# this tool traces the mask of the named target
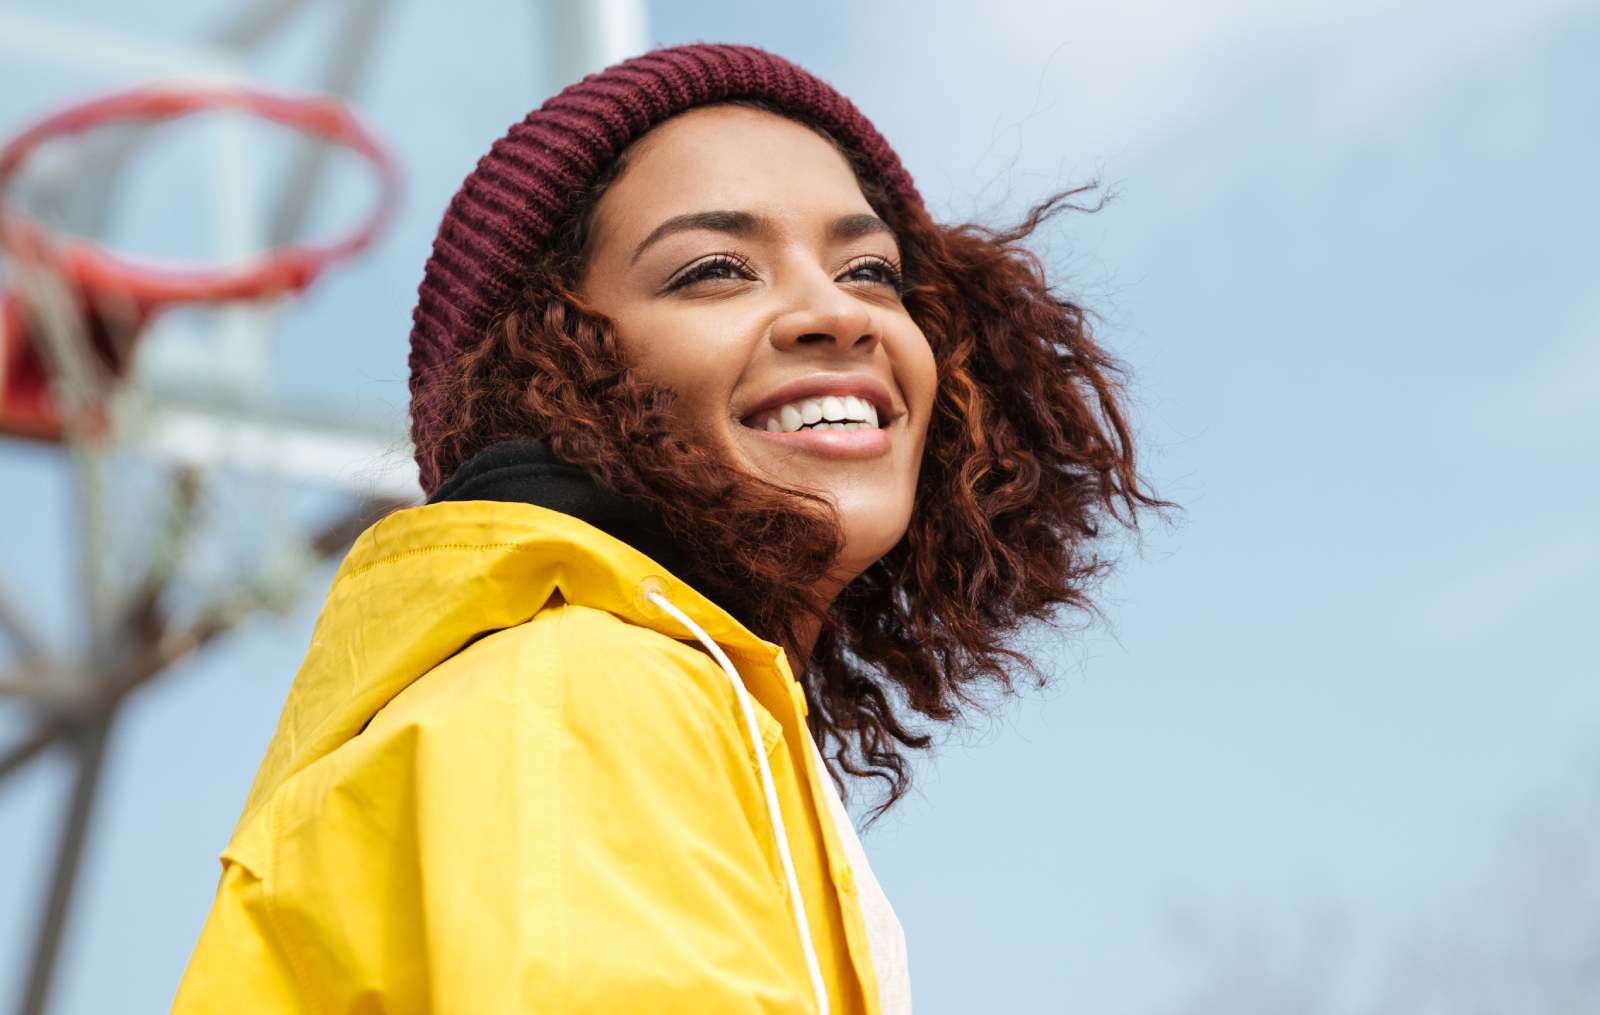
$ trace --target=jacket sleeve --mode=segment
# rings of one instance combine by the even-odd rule
[[[296,985],[290,959],[272,929],[262,882],[243,865],[224,855],[224,869],[214,902],[179,987],[172,1011],[176,1015],[248,1015],[255,1012],[296,1013],[306,1011]]]
[[[705,654],[597,611],[561,606],[519,626],[486,637],[417,679],[378,713],[361,734],[289,779],[274,795],[261,880],[230,867],[179,997],[178,1013],[280,1011],[416,1013],[797,1012],[811,1010],[808,975],[792,922],[751,752],[735,720],[728,679]]]

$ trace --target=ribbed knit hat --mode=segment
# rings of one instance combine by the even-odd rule
[[[697,106],[739,98],[762,99],[800,120],[820,126],[861,158],[893,200],[909,206],[922,203],[912,180],[887,142],[847,98],[796,64],[761,49],[740,45],[695,44],[654,50],[588,76],[552,97],[496,141],[448,204],[424,273],[411,331],[410,371],[412,435],[424,490],[430,493],[443,480],[424,459],[434,413],[418,411],[433,371],[478,340],[493,317],[509,305],[518,283],[538,260],[573,201],[637,138],[669,117]]]

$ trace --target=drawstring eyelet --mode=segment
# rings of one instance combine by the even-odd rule
[[[644,616],[654,618],[665,614],[658,601],[667,599],[667,585],[665,579],[658,575],[649,575],[640,581],[636,589],[636,605]]]

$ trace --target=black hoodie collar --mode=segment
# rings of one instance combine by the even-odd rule
[[[703,583],[696,580],[691,563],[654,512],[642,504],[601,487],[585,470],[558,460],[543,440],[519,439],[493,444],[466,461],[434,493],[427,502],[482,500],[529,503],[576,517],[640,551],[677,577],[684,580],[743,623],[748,623],[741,611],[707,591]]]

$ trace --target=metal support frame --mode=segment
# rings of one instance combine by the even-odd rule
[[[0,633],[12,648],[10,669],[0,670],[0,693],[28,700],[36,716],[32,731],[0,752],[0,781],[55,745],[69,747],[76,770],[17,1008],[21,1015],[42,1015],[47,1007],[116,718],[129,694],[224,635],[251,614],[274,605],[247,580],[213,602],[197,618],[181,623],[164,612],[161,598],[172,577],[176,554],[157,554],[145,579],[122,598],[111,596],[102,573],[104,526],[102,488],[106,451],[81,409],[106,402],[105,379],[95,375],[79,320],[47,269],[18,265],[24,282],[53,318],[44,330],[46,359],[58,383],[78,489],[80,594],[90,646],[86,657],[72,658],[53,653],[46,637],[0,587]],[[21,48],[76,63],[90,50],[135,73],[176,72],[190,79],[242,80],[237,59],[287,22],[308,0],[257,0],[214,34],[211,45],[136,41],[42,16],[0,11],[1,50]],[[143,436],[173,434],[173,417],[188,424],[169,459],[179,461],[179,505],[192,509],[198,486],[195,470],[226,464],[271,465],[271,452],[315,447],[316,438],[341,436],[333,426],[299,438],[282,435],[269,414],[249,432],[258,461],[235,464],[222,453],[240,446],[237,433],[211,438],[209,456],[192,454],[204,414],[169,409]],[[95,175],[54,179],[75,230],[93,235],[104,224],[117,171],[149,136],[146,130],[113,132],[98,148]],[[325,90],[346,98],[362,76],[391,0],[353,0],[327,58]],[[378,515],[410,502],[414,493],[391,481],[388,496],[371,489],[354,507],[304,541],[310,551],[300,566],[310,569],[339,553]],[[301,230],[327,163],[325,143],[307,141],[270,214],[274,237],[292,237]],[[219,235],[230,256],[253,253],[266,238],[253,235],[258,225],[234,180],[224,180]],[[235,314],[222,320],[231,346],[251,367],[264,358],[270,320],[266,312]],[[245,168],[245,160],[231,153],[239,138],[219,134],[219,170]]]
[[[51,883],[35,937],[26,985],[17,1010],[22,1015],[43,1014],[81,861],[83,845],[90,826],[108,736],[123,704],[131,693],[221,637],[264,605],[255,589],[243,585],[186,626],[174,627],[160,609],[160,587],[148,586],[132,598],[126,611],[94,653],[102,666],[89,690],[66,708],[56,708],[41,716],[32,733],[0,755],[0,779],[12,774],[54,744],[71,744],[77,769],[70,803],[63,821]],[[314,562],[321,565],[339,553],[375,519],[409,501],[372,500],[338,516],[309,539]]]
[[[247,616],[274,605],[258,587],[243,581],[192,619],[181,623],[163,608],[163,595],[172,579],[176,554],[157,555],[144,579],[121,598],[110,597],[98,568],[104,448],[81,418],[67,430],[76,463],[82,526],[80,581],[91,644],[87,658],[72,660],[53,654],[45,636],[0,584],[0,636],[14,648],[10,669],[0,668],[0,695],[24,698],[35,707],[33,730],[0,752],[0,782],[55,745],[69,746],[77,769],[17,1011],[22,1015],[45,1013],[116,719],[129,694],[226,634]],[[325,481],[355,454],[374,462],[392,447],[392,438],[378,430],[285,416],[253,402],[227,420],[168,398],[136,419],[125,439],[177,468],[180,520],[172,538],[181,545],[201,472],[222,464],[279,472],[285,459],[308,464],[297,478]],[[254,0],[211,34],[209,44],[129,39],[114,33],[14,11],[0,11],[0,51],[22,49],[144,73],[179,70],[192,79],[228,80],[242,78],[236,58],[285,26],[310,0]],[[547,61],[557,87],[648,47],[644,0],[548,0]],[[380,515],[415,502],[414,476],[407,469],[382,468],[358,482],[359,502],[302,542],[309,552],[298,565],[308,570],[335,557]],[[392,0],[349,0],[323,71],[322,91],[346,98],[359,86]],[[104,223],[110,203],[110,183],[147,134],[133,129],[104,138],[96,152],[97,183],[66,179],[61,200],[76,231],[93,235]],[[292,242],[302,231],[327,162],[327,145],[313,138],[301,148],[271,210],[268,242]],[[51,331],[50,365],[64,378],[67,413],[97,386],[70,321]],[[224,192],[220,239],[232,254],[250,253],[255,222]],[[266,313],[223,322],[234,330],[235,350],[265,349]],[[223,137],[222,164],[229,162],[228,139]]]

